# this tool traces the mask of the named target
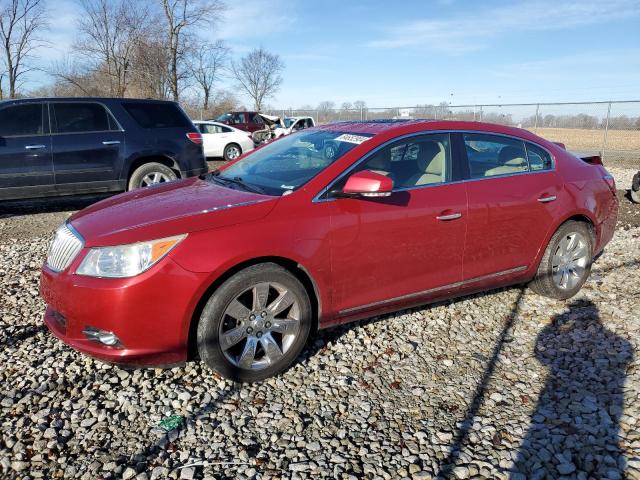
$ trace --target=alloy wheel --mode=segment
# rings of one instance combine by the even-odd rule
[[[579,232],[573,232],[564,236],[560,241],[552,259],[552,275],[555,285],[561,289],[566,290],[571,290],[583,279],[586,273],[589,259],[589,251],[587,239]]]
[[[143,177],[140,183],[140,187],[146,187],[157,184],[172,181],[168,176],[161,172],[153,172],[148,174]]]
[[[227,157],[229,160],[233,160],[240,156],[240,152],[239,148],[234,146],[231,146],[227,148]]]
[[[262,282],[254,285],[233,299],[227,307],[219,329],[219,342],[221,350],[228,361],[238,368],[250,370],[259,370],[270,366],[282,358],[293,345],[300,330],[300,305],[294,294],[281,284],[273,282]]]

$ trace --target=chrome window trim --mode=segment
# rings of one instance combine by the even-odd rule
[[[513,268],[457,282],[436,287],[429,289],[407,294],[354,307],[347,308],[338,312],[338,316],[345,316],[352,313],[355,313],[377,307],[404,301],[445,290],[452,289],[456,289],[477,282],[521,272],[526,270],[528,266],[519,266]]]
[[[545,173],[556,171],[556,159],[554,154],[540,144],[512,135],[500,133],[487,132],[480,130],[426,130],[428,131],[414,132],[403,135],[387,141],[370,151],[364,156],[351,165],[317,193],[312,200],[312,203],[319,203],[338,200],[338,198],[320,198],[329,190],[331,186],[340,181],[344,176],[349,174],[354,169],[372,155],[381,149],[396,141],[421,135],[427,135],[433,133],[446,133],[450,134],[461,133],[473,133],[500,136],[517,140],[523,142],[526,155],[526,143],[529,143],[542,149],[550,155],[552,162],[552,168],[547,170],[541,170],[531,171],[527,156],[527,162],[529,166],[529,170],[525,172],[519,172],[511,174],[498,175],[487,177],[471,178],[453,181],[449,181],[440,183],[394,189],[391,193],[427,188],[471,182],[489,180],[497,178],[506,178],[516,176]],[[451,150],[451,160],[455,154]]]
[[[116,117],[107,106],[107,105],[102,102],[96,101],[84,101],[80,100],[76,101],[66,100],[56,100],[52,99],[47,101],[49,112],[50,130],[51,136],[84,134],[107,133],[111,133],[126,132]],[[119,129],[115,130],[100,130],[92,131],[70,132],[53,132],[51,123],[53,118],[52,112],[55,112],[55,104],[90,104],[99,105],[104,108],[107,113],[115,122]],[[56,130],[57,128],[57,117],[56,119]]]

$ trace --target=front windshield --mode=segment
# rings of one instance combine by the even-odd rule
[[[294,123],[295,119],[296,118],[285,118],[284,121],[285,128],[288,128]]]
[[[232,114],[228,113],[225,113],[216,118],[216,121],[220,122],[224,122],[232,119]]]
[[[259,149],[225,169],[212,179],[219,181],[226,181],[239,180],[248,187],[266,194],[279,196],[287,192],[293,191],[299,188],[324,169],[359,144],[369,139],[373,135],[367,134],[351,134],[344,132],[317,130],[306,130],[284,137]]]

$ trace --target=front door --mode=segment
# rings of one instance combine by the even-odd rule
[[[10,105],[0,108],[0,189],[4,190],[0,195],[7,197],[23,197],[39,191],[44,192],[48,189],[52,189],[54,182],[48,119],[44,103],[34,102]]]
[[[52,141],[53,160],[57,187],[62,190],[73,190],[77,188],[103,187],[116,184],[122,169],[124,146],[124,134],[109,112],[99,103],[70,102],[50,103],[53,130]]]
[[[429,134],[409,137],[395,142],[372,153],[352,171],[369,170],[391,177],[394,182],[394,190],[390,197],[374,198],[330,198],[326,200],[331,210],[331,235],[332,301],[339,316],[346,317],[363,313],[369,310],[392,308],[397,305],[416,303],[455,289],[462,279],[462,260],[464,248],[466,221],[466,196],[464,183],[451,183],[451,146],[448,134]],[[340,190],[348,174],[329,189]]]
[[[533,261],[547,234],[547,227],[552,224],[556,199],[562,194],[559,181],[553,166],[551,155],[539,146],[514,138],[495,135],[469,133],[463,134],[471,178],[467,185],[469,208],[467,228],[467,239],[464,258],[464,280],[487,279],[492,276],[503,277],[524,271]]]

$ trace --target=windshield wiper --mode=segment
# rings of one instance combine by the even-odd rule
[[[223,177],[218,174],[214,173],[211,178],[217,183],[226,184],[231,183],[240,186],[246,190],[255,193],[261,194],[265,194],[265,191],[261,188],[254,185],[249,184],[243,181],[241,177],[227,178],[229,177]]]

